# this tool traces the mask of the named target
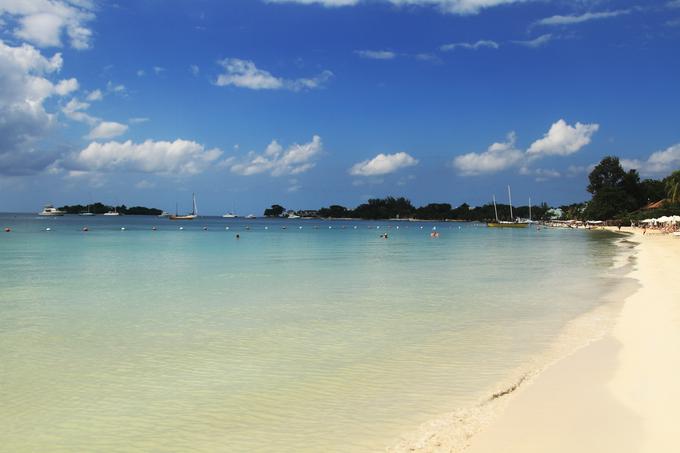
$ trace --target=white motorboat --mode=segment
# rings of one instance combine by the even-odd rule
[[[44,216],[63,216],[65,213],[65,211],[61,211],[51,205],[45,205],[44,209],[37,215]]]

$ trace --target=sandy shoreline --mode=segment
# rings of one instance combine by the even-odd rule
[[[489,427],[471,440],[470,453],[497,452],[654,452],[677,451],[680,445],[677,435],[677,425],[680,418],[680,391],[676,383],[680,370],[680,280],[677,273],[680,260],[680,240],[672,236],[653,234],[642,235],[640,231],[627,230],[634,233],[627,239],[638,243],[636,266],[629,276],[635,278],[640,284],[639,290],[627,297],[611,334],[555,364],[538,377],[534,383],[519,390],[504,413]]]
[[[550,365],[536,376],[530,376],[528,382],[494,404],[488,419],[461,431],[459,425],[464,418],[456,419],[456,414],[421,428],[417,435],[399,444],[393,451],[490,453],[507,452],[662,452],[680,450],[680,442],[677,438],[677,424],[680,419],[680,390],[675,382],[680,374],[680,279],[677,274],[680,261],[680,238],[623,228],[620,233],[626,233],[626,240],[637,244],[634,267],[625,277],[636,280],[636,289],[617,295],[622,301],[616,309],[618,313],[601,338]]]

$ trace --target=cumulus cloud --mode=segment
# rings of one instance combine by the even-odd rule
[[[324,71],[315,77],[310,78],[287,79],[274,76],[268,71],[257,68],[254,62],[235,58],[226,58],[217,63],[224,68],[224,73],[219,75],[214,83],[219,86],[233,86],[255,90],[281,90],[300,91],[321,88],[334,74],[329,71]]]
[[[270,143],[262,154],[251,152],[247,155],[244,161],[231,165],[230,170],[234,173],[247,176],[268,172],[273,176],[294,175],[300,174],[309,170],[315,166],[315,160],[321,153],[323,149],[321,138],[315,134],[310,142],[303,144],[294,144],[285,149],[275,140]]]
[[[597,12],[589,12],[579,15],[556,15],[539,20],[534,24],[539,25],[549,26],[570,25],[594,20],[598,20],[616,17],[622,15],[628,14],[632,11],[629,8],[624,10],[620,10]]]
[[[117,122],[109,121],[101,121],[98,125],[94,127],[86,137],[91,140],[103,139],[107,139],[119,136],[123,134],[128,131],[128,126]]]
[[[41,47],[62,47],[62,35],[67,35],[72,48],[79,49],[86,49],[90,47],[90,41],[92,33],[86,24],[96,18],[93,12],[94,4],[89,0],[35,0],[25,1],[13,0],[0,2],[0,19],[9,19],[14,36]]]
[[[526,175],[533,174],[538,178],[545,179],[560,176],[553,170],[531,169],[529,164],[543,157],[552,155],[565,156],[575,153],[590,143],[593,135],[599,128],[599,124],[588,124],[576,123],[573,127],[561,119],[551,125],[544,137],[534,142],[526,152],[516,148],[516,136],[514,132],[510,133],[505,142],[494,143],[486,151],[478,153],[473,152],[454,157],[453,165],[463,175],[477,175],[485,173],[492,173],[515,167],[520,167],[520,173]]]
[[[381,50],[356,50],[355,52],[359,57],[367,59],[384,60],[390,60],[396,58],[396,53],[391,51]]]
[[[621,159],[622,166],[626,169],[637,169],[641,174],[648,175],[664,175],[680,168],[680,143],[671,146],[664,150],[657,151],[651,154],[647,160],[631,159]]]
[[[429,6],[438,8],[441,12],[462,15],[468,15],[477,14],[484,9],[497,6],[523,2],[528,0],[382,0],[397,6]],[[270,3],[293,3],[309,5],[313,4],[330,7],[353,6],[362,3],[367,3],[372,0],[264,0]]]
[[[54,82],[50,80],[62,67],[63,61],[60,53],[48,58],[33,46],[26,44],[14,47],[6,44],[0,39],[0,174],[27,174],[44,168],[51,162],[49,154],[38,149],[37,145],[41,139],[45,139],[57,122],[55,114],[47,111],[44,103],[49,97],[66,95],[79,87],[76,78]]]
[[[76,170],[94,172],[111,172],[118,171],[148,173],[155,173],[163,175],[194,175],[204,171],[221,156],[222,152],[217,148],[207,149],[202,145],[192,141],[178,139],[172,142],[148,140],[142,143],[134,143],[129,140],[125,142],[111,141],[106,143],[92,142],[86,148],[74,155],[67,165],[73,166]]]
[[[497,42],[489,40],[480,40],[473,43],[462,42],[458,43],[453,43],[447,44],[440,46],[440,50],[445,51],[452,51],[459,48],[463,49],[476,50],[481,48],[485,48],[498,49],[499,45]]]
[[[532,156],[543,155],[559,155],[563,156],[575,153],[585,146],[590,143],[593,135],[599,128],[599,124],[583,124],[578,122],[573,126],[568,125],[563,119],[561,119],[553,124],[548,132],[540,139],[534,142],[527,151],[527,154]]]
[[[381,153],[371,159],[360,162],[352,166],[350,170],[350,174],[356,176],[377,176],[392,173],[402,168],[414,166],[418,164],[418,160],[404,152],[400,152],[393,154],[385,154]]]
[[[524,153],[520,150],[516,148],[516,134],[512,132],[507,135],[506,141],[493,143],[486,151],[479,153],[469,153],[458,156],[454,159],[453,164],[459,171],[462,175],[475,175],[498,172],[517,165],[524,160]]]

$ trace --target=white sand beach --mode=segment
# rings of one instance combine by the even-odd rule
[[[677,268],[680,263],[680,239],[669,235],[651,234],[642,235],[640,230],[622,229],[634,233],[628,238],[639,243],[635,269],[630,276],[638,280],[640,288],[626,299],[619,317],[610,335],[580,350],[549,368],[530,385],[523,386],[511,400],[505,412],[486,429],[471,439],[469,448],[464,451],[472,453],[503,452],[666,452],[680,451],[680,440],[677,435],[680,418],[680,388],[677,384],[680,368],[680,275]]]

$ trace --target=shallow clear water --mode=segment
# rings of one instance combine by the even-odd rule
[[[611,265],[615,252],[610,234],[568,230],[490,229],[477,224],[287,220],[229,220],[214,218],[181,223],[148,217],[48,217],[1,214],[0,226],[14,229],[0,236],[0,451],[188,451],[225,452],[377,451],[391,445],[397,436],[442,413],[473,403],[515,368],[549,346],[566,322],[595,307],[610,281],[600,272]],[[433,225],[442,233],[438,240],[428,237]],[[389,240],[378,237],[387,230]],[[87,223],[90,232],[79,231]]]

